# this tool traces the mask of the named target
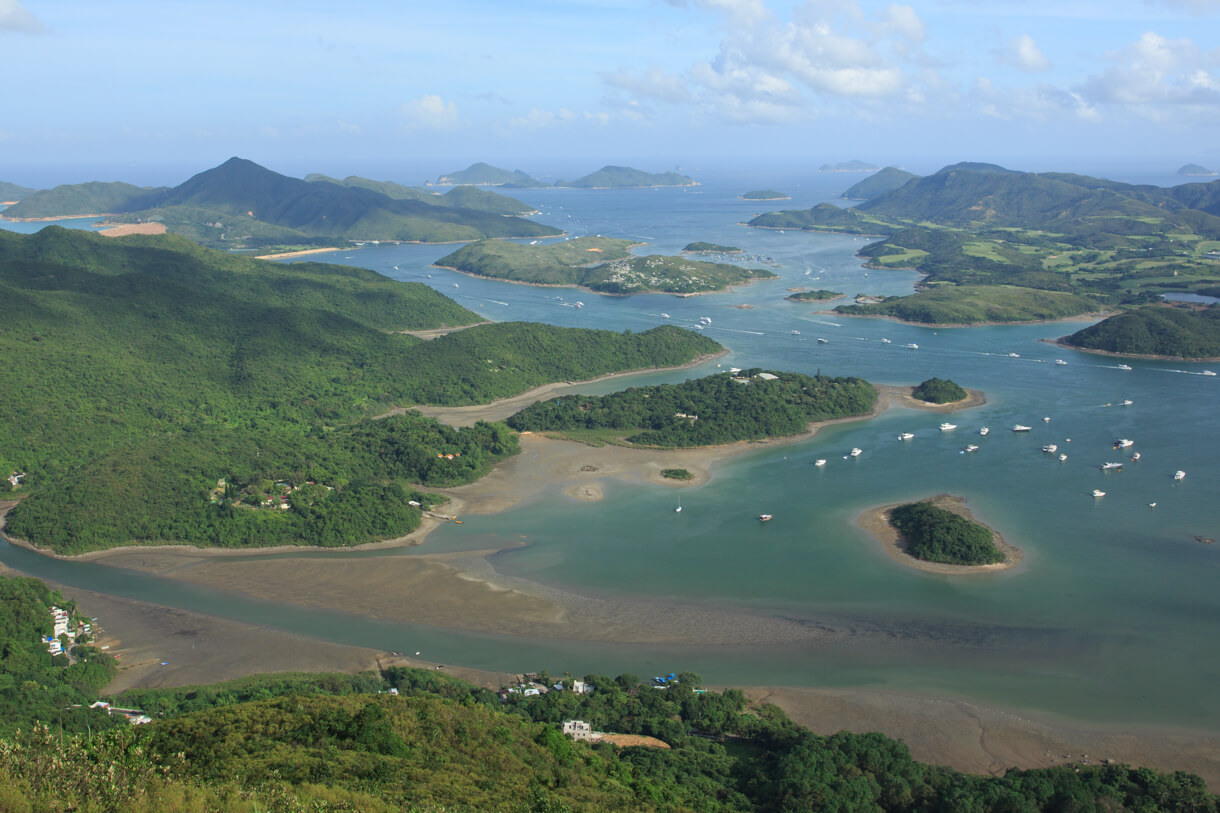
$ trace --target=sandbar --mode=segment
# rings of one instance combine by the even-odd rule
[[[289,258],[312,255],[342,250],[338,247],[324,247],[319,248],[300,250],[270,254],[256,255],[254,259],[268,260]]]
[[[1023,557],[1020,550],[1007,543],[997,531],[991,528],[993,544],[1005,555],[1005,560],[999,563],[982,565],[962,565],[931,562],[919,559],[909,553],[904,539],[890,522],[890,511],[907,501],[876,507],[862,512],[857,518],[857,524],[877,539],[890,557],[906,566],[927,572],[945,575],[969,575],[995,572],[1012,568],[1019,564]],[[952,511],[972,521],[977,521],[967,507],[963,498],[942,493],[927,500],[935,506]]]
[[[133,234],[144,234],[148,235],[163,234],[167,231],[166,227],[163,223],[155,222],[147,222],[143,223],[125,224],[112,225],[97,232],[106,237],[115,237]]]

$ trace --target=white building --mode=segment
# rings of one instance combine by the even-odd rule
[[[581,720],[570,720],[563,723],[562,731],[564,735],[575,739],[573,740],[591,742],[593,739],[593,732],[590,724]]]

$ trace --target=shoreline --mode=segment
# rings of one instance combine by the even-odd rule
[[[264,260],[271,260],[298,257],[338,251],[343,249],[336,247],[324,247],[318,248],[292,251],[280,253],[257,255],[253,259]]]
[[[1023,561],[1023,554],[1019,549],[1007,543],[999,532],[985,525],[992,535],[992,541],[1005,557],[1004,562],[982,565],[965,565],[931,562],[917,558],[908,552],[906,542],[899,531],[890,522],[890,511],[906,502],[873,507],[862,511],[856,518],[856,524],[875,538],[890,558],[910,568],[939,575],[973,575],[983,573],[993,573],[1014,568]],[[948,510],[971,521],[982,523],[977,520],[967,506],[964,498],[946,494],[940,494],[933,497],[907,502],[926,501],[938,507]]]
[[[1051,324],[1062,322],[1089,321],[1106,318],[1114,313],[1106,311],[1093,312],[1054,319],[1011,321],[986,321],[967,323],[932,323],[907,321],[897,317],[885,314],[861,314],[845,313],[834,310],[816,311],[816,313],[839,317],[861,319],[878,319],[887,320],[906,325],[937,329],[944,328],[958,329],[963,328],[995,326],[1013,326]],[[1058,342],[1058,340],[1043,340],[1042,341]]]
[[[462,274],[470,278],[495,281],[524,286],[547,288],[574,288],[595,295],[622,298],[643,295],[669,295],[681,298],[687,298],[706,295],[724,293],[735,290],[742,286],[782,279],[779,275],[772,274],[768,277],[754,277],[713,290],[692,292],[682,292],[651,289],[621,293],[601,291],[576,283],[551,283],[535,282],[494,277],[478,274],[453,267],[434,264],[430,267]],[[637,245],[647,245],[645,242]]]
[[[1194,363],[1211,363],[1220,362],[1220,356],[1204,357],[1189,357],[1126,353],[1081,347],[1069,344],[1064,341],[1065,337],[1060,337],[1056,339],[1041,339],[1040,341],[1075,351],[1116,358],[1124,358],[1148,360],[1171,361]]]
[[[28,218],[8,216],[0,214],[0,220],[6,220],[12,222],[24,222],[28,223],[39,222],[47,222],[70,219],[93,218],[107,218],[113,216],[113,213],[91,213],[75,215],[77,214],[37,217]]]

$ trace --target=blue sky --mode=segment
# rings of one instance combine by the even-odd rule
[[[803,166],[857,158],[924,171],[958,160],[987,160],[1023,169],[1094,169],[1125,164],[1171,171],[1188,160],[1220,168],[1220,0],[914,0],[908,3],[837,0],[586,0],[505,3],[486,0],[317,2],[90,0],[0,0],[0,64],[6,66],[0,115],[0,179],[38,186],[91,179],[171,184],[237,154],[286,173],[364,174],[415,183],[480,160],[544,177],[571,177],[613,162],[651,170]]]

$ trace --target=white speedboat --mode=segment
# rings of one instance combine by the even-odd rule
[[[915,437],[914,433],[904,432],[899,435],[897,439],[904,441],[912,439]]]
[[[1139,461],[1141,457],[1141,453],[1139,452],[1135,452],[1130,459],[1132,461]]]
[[[849,453],[851,457],[859,457],[862,453],[862,449],[857,447],[852,449]]]
[[[826,465],[826,459],[816,459],[814,463],[815,467],[822,467]]]
[[[1019,432],[1030,432],[1032,427],[1025,425],[1017,424],[1012,427],[1012,430],[1014,433]]]
[[[1092,497],[1104,497],[1107,493],[1098,489],[1094,489],[1092,492]]]
[[[880,340],[882,344],[883,343],[890,344],[891,342],[892,341],[887,338],[883,338]]]
[[[1020,355],[1014,352],[1011,352],[1006,355],[1011,358],[1020,358]]]
[[[455,288],[459,288],[459,284],[458,283],[454,283],[451,285]]]
[[[1213,371],[1209,370],[1202,370],[1201,375],[1207,376],[1211,376],[1213,377],[1217,375],[1217,373]]]
[[[1185,478],[1186,474],[1183,470],[1179,470],[1174,473],[1173,478],[1175,481],[1179,481]]]
[[[1125,399],[1120,402],[1121,407],[1122,406],[1129,406],[1133,404],[1133,401],[1129,399]]]
[[[943,422],[939,427],[940,431],[951,431],[956,429],[958,425],[947,422]]]
[[[817,337],[817,342],[821,344],[825,344],[828,343],[828,340],[824,338],[819,337],[818,339]]]
[[[1123,465],[1121,462],[1105,462],[1099,466],[1100,470],[1107,471],[1112,470],[1121,469]]]
[[[1047,417],[1043,417],[1042,421],[1045,423],[1049,423],[1051,419],[1050,418],[1049,416],[1045,416]]]
[[[1120,439],[1114,442],[1114,449],[1125,448],[1134,445],[1134,441],[1129,439]]]
[[[1055,454],[1058,450],[1058,446],[1055,444],[1047,444],[1042,447],[1042,451],[1046,453]]]
[[[660,314],[661,318],[668,319],[671,317],[668,313],[662,313]]]
[[[917,349],[919,348],[918,344],[914,343],[909,343],[904,346],[910,349]]]
[[[970,444],[962,448],[962,452],[967,453],[972,453],[977,451],[980,447],[976,444]]]
[[[1062,462],[1067,461],[1068,457],[1066,453],[1060,453],[1058,457],[1058,461]]]
[[[774,516],[770,514],[759,514],[758,517],[759,521],[764,522],[770,521]]]
[[[1060,359],[1056,359],[1054,363],[1057,365],[1062,366],[1066,366],[1067,364],[1066,360]]]
[[[987,436],[989,433],[989,427],[984,426],[979,429],[979,436]]]
[[[1124,364],[1117,365],[1117,369],[1129,371],[1133,369],[1130,365]]]

